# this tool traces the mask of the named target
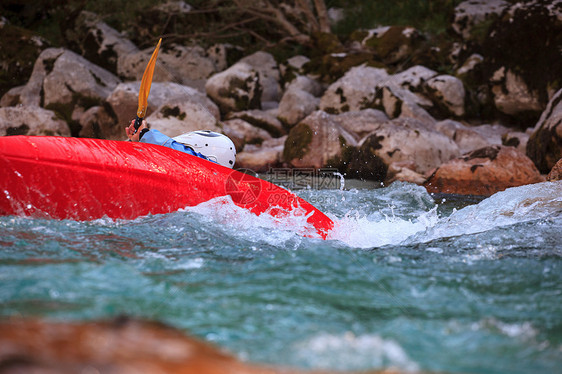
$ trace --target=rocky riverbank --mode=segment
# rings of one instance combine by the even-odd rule
[[[314,56],[296,55],[279,62],[269,53],[260,51],[229,63],[240,50],[229,44],[217,44],[207,48],[163,42],[149,99],[148,120],[150,126],[172,136],[198,129],[221,131],[233,139],[239,152],[236,166],[262,172],[281,167],[306,168],[335,168],[348,177],[391,183],[399,179],[427,186],[428,191],[480,195],[489,195],[504,188],[543,181],[562,155],[562,1],[519,1],[465,1],[456,7],[448,39],[439,40],[411,27],[389,25],[355,32],[344,41],[325,33]],[[139,83],[153,48],[141,49],[94,14],[84,11],[76,18],[73,28],[66,31],[67,48],[49,48],[49,42],[11,25],[5,18],[0,24],[0,33],[19,40],[24,56],[37,56],[26,84],[8,89],[0,100],[0,135],[50,135],[124,140],[124,126],[135,116]],[[191,11],[177,2],[178,10]],[[7,62],[0,61],[7,68],[16,69]],[[171,12],[165,6],[159,12]]]

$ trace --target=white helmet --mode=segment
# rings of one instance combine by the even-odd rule
[[[195,131],[183,134],[173,138],[176,141],[190,147],[196,151],[204,155],[211,160],[216,162],[221,165],[226,167],[233,168],[235,162],[236,150],[234,143],[225,135],[208,130],[202,131]]]

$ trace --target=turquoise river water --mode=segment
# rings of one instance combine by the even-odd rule
[[[406,371],[427,370],[455,373],[562,373],[562,182],[547,182],[510,189],[485,199],[430,195],[421,187],[400,182],[385,188],[348,188],[341,190],[302,190],[297,193],[331,216],[337,225],[327,241],[301,237],[293,229],[302,224],[302,217],[295,217],[280,226],[264,216],[257,217],[231,204],[211,202],[171,214],[145,217],[130,221],[102,220],[82,222],[0,217],[0,316],[37,316],[60,320],[91,320],[124,314],[160,320],[228,350],[243,360],[303,368],[354,370],[395,367]]]

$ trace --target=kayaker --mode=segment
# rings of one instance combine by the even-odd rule
[[[188,132],[173,138],[168,137],[159,131],[154,129],[149,129],[144,119],[137,132],[135,132],[134,125],[135,120],[132,120],[130,126],[125,128],[128,137],[130,141],[149,143],[163,146],[205,159],[219,164],[226,167],[233,168],[235,162],[236,150],[232,141],[225,135],[208,130]]]

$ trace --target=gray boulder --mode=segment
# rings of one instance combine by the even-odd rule
[[[273,139],[272,137],[268,132],[261,128],[255,126],[239,118],[236,118],[228,120],[222,122],[223,127],[222,132],[230,138],[234,143],[238,151],[242,150],[246,144],[260,144],[265,140]]]
[[[388,82],[390,77],[384,69],[373,68],[362,65],[350,69],[344,76],[328,87],[321,99],[320,108],[323,111],[334,114],[350,111],[357,111],[371,107],[376,100],[377,87]]]
[[[280,74],[278,65],[274,58],[271,54],[261,51],[242,58],[239,62],[248,64],[252,68],[259,73],[260,81],[262,88],[262,94],[261,98],[262,104],[266,102],[278,102],[281,98]]]
[[[260,75],[258,71],[248,64],[243,62],[239,62],[223,71],[214,75],[208,79],[205,86],[206,92],[213,101],[218,104],[222,112],[227,113],[233,111],[241,111],[251,109],[261,109],[262,87],[260,80]]]
[[[89,61],[121,77],[126,77],[124,69],[124,59],[131,55],[139,52],[139,48],[122,34],[102,21],[100,17],[94,13],[86,11],[82,11],[75,21],[76,27],[65,31],[66,38],[73,48],[80,51],[81,55]]]
[[[367,176],[369,170],[363,170],[363,165],[367,165],[374,159],[380,159],[387,167],[393,163],[402,163],[402,165],[408,165],[411,170],[419,174],[425,174],[447,161],[460,155],[460,151],[457,145],[446,136],[428,127],[418,120],[407,118],[399,118],[381,124],[358,144],[359,152],[355,155],[350,167],[350,174],[358,173],[359,176]],[[386,175],[382,175],[381,181],[385,179]]]
[[[508,2],[501,0],[469,0],[461,3],[455,8],[454,15],[454,19],[452,25],[453,30],[466,40],[473,39],[476,31],[478,27],[486,23],[489,23],[495,19],[509,6]]]
[[[448,75],[439,75],[428,80],[425,85],[426,91],[428,95],[432,100],[446,115],[450,115],[460,117],[465,114],[465,90],[462,81],[455,77]]]
[[[114,115],[103,106],[96,106],[91,108],[90,108],[80,116],[79,123],[81,128],[79,134],[80,137],[96,138],[100,139],[117,140],[126,140],[127,138],[125,131],[125,124],[118,123]]]
[[[363,109],[365,110],[347,112],[333,116],[332,119],[354,137],[357,143],[358,142],[370,133],[377,129],[383,123],[389,121],[388,116],[382,111],[374,109]]]
[[[66,122],[58,118],[54,112],[35,106],[20,106],[12,107],[0,108],[0,136],[11,135],[32,135],[55,136],[70,136],[70,131]]]
[[[516,115],[520,113],[541,111],[543,107],[540,101],[539,94],[536,90],[532,90],[521,77],[511,70],[503,67],[495,72],[491,78],[492,90],[495,106],[501,112],[510,115]]]
[[[278,116],[280,120],[290,127],[295,125],[314,111],[317,110],[321,100],[308,92],[295,86],[291,86],[288,90],[286,90],[279,104],[278,112]]]
[[[154,73],[153,81],[158,82],[173,82],[193,87],[205,93],[205,83],[207,79],[218,71],[217,67],[213,58],[208,55],[206,50],[199,46],[195,46],[189,47],[175,44],[171,44],[160,50]],[[144,50],[132,53],[124,57],[122,67],[119,73],[128,79],[133,80],[141,80],[149,60],[155,47],[151,47]]]
[[[183,101],[192,103],[195,106],[200,106],[205,109],[198,109],[198,112],[202,110],[207,111],[217,122],[220,118],[219,108],[204,94],[193,88],[175,83],[169,82],[154,82],[151,87],[148,103],[147,115],[149,115],[155,111],[160,107],[173,101]],[[108,97],[107,101],[116,115],[117,121],[120,125],[126,125],[135,117],[137,109],[138,99],[138,95],[140,87],[140,82],[132,82],[119,84]]]
[[[183,98],[168,101],[162,105],[146,119],[151,129],[155,129],[170,137],[174,137],[184,133],[199,130],[209,130],[217,132],[221,132],[221,126],[215,117],[206,107],[196,100],[191,100]]]
[[[246,110],[248,111],[236,112],[232,112],[227,115],[225,119],[233,119],[237,118],[245,121],[258,128],[260,128],[266,131],[273,137],[280,137],[286,134],[286,132],[282,124],[276,116],[271,111],[255,110]]]
[[[307,117],[297,125],[291,129],[286,140],[283,155],[285,161],[294,167],[311,168],[336,167],[341,164],[345,157],[344,153],[349,146],[355,146],[356,142],[352,135],[350,134],[333,119],[334,116],[322,111],[316,111]]]
[[[267,172],[272,168],[281,166],[283,161],[282,157],[287,135],[280,138],[269,139],[260,144],[246,144],[242,152],[239,153],[236,158],[236,166],[239,168],[245,168],[250,169],[256,172]]]

